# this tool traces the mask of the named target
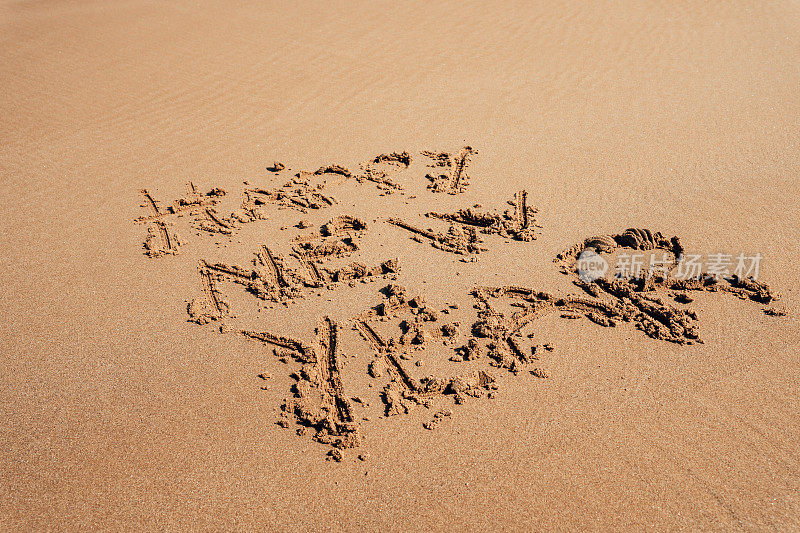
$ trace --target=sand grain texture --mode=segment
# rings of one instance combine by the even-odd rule
[[[800,65],[800,8],[793,2],[706,3],[560,2],[526,4],[339,2],[325,4],[97,2],[0,2],[0,156],[3,238],[2,342],[0,528],[5,530],[160,529],[390,530],[697,529],[790,530],[800,528],[800,358],[800,304],[796,246],[800,233]],[[622,252],[762,254],[759,283],[741,277],[684,285],[672,279],[583,282],[573,262],[587,246],[609,258]]]

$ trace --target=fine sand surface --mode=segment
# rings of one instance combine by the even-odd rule
[[[7,530],[165,529],[392,530],[670,529],[789,530],[800,528],[800,255],[800,7],[795,1],[688,2],[395,3],[125,2],[0,1],[0,151],[3,290],[0,294],[0,528]],[[590,244],[610,259],[626,252],[679,253],[674,235],[688,254],[762,254],[758,283],[728,278],[694,287],[602,281],[580,285],[574,257]],[[479,212],[490,227],[462,224]]]

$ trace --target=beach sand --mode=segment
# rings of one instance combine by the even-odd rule
[[[277,530],[800,529],[800,274],[796,265],[800,226],[800,8],[795,2],[678,2],[421,3],[347,2],[284,5],[261,2],[79,2],[57,0],[0,2],[0,187],[3,203],[0,421],[0,528],[7,530],[272,529]],[[675,253],[673,235],[687,254],[761,255],[758,287],[730,280],[689,290],[660,285],[620,296],[620,287],[581,286],[571,257],[558,256],[593,235],[611,253]],[[472,206],[495,222],[488,229],[426,214],[454,215]]]

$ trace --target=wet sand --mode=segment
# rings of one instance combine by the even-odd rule
[[[0,330],[3,358],[0,524],[5,529],[225,529],[331,530],[484,529],[791,529],[800,527],[799,302],[795,256],[800,229],[798,51],[800,10],[790,2],[668,6],[586,2],[540,5],[334,3],[323,7],[131,2],[109,5],[56,1],[0,3],[1,167],[4,284]],[[612,262],[622,254],[666,255],[670,275],[645,281],[582,280],[577,259],[588,248]],[[679,283],[673,276],[680,254],[761,254],[758,282],[729,276],[697,284]]]

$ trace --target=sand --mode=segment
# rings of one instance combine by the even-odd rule
[[[3,236],[0,528],[7,530],[273,529],[277,530],[800,529],[800,336],[797,247],[800,231],[799,70],[800,8],[791,2],[685,3],[659,6],[630,2],[511,4],[341,2],[287,6],[252,3],[58,2],[0,2],[0,155]],[[680,254],[761,255],[759,277],[710,276],[692,284],[676,279]],[[663,274],[641,279],[585,278],[587,250],[610,262],[632,253],[665,258]]]

